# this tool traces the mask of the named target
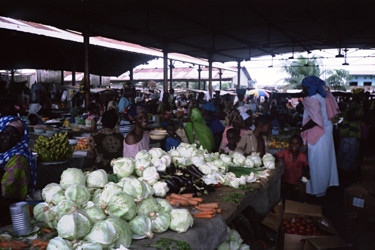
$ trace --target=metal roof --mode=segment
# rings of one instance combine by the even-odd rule
[[[333,48],[373,48],[375,41],[375,33],[373,27],[375,26],[374,1],[362,0],[351,1],[333,0],[250,0],[235,1],[215,0],[164,1],[134,0],[123,1],[117,0],[96,1],[82,0],[48,1],[41,0],[24,1],[5,0],[1,2],[0,15],[52,25],[64,29],[70,29],[88,33],[93,36],[101,36],[139,44],[151,48],[166,49],[170,52],[184,53],[196,57],[207,58],[211,55],[214,61],[222,62],[243,60],[258,56],[278,54],[286,52]]]

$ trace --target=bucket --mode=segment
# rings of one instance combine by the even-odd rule
[[[26,235],[30,233],[32,229],[30,220],[30,216],[28,207],[28,203],[23,201],[24,202],[20,202],[14,203],[10,206],[10,210],[13,227],[14,233],[18,235]]]

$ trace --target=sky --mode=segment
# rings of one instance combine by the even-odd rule
[[[348,49],[346,61],[350,65],[342,65],[345,61],[344,57],[336,58],[339,49],[328,49],[326,50],[320,50],[312,51],[309,55],[307,52],[299,53],[294,53],[294,59],[301,55],[301,56],[311,58],[317,58],[320,66],[321,71],[339,69],[343,69],[348,70],[351,74],[358,73],[370,73],[375,74],[375,49],[370,50],[352,49]],[[283,70],[283,65],[290,63],[291,59],[287,59],[293,55],[292,53],[286,53],[288,54],[276,55],[272,61],[272,56],[265,56],[251,59],[251,61],[245,61],[241,62],[241,66],[245,66],[253,80],[256,80],[256,85],[261,85],[274,86],[286,84],[283,79],[288,76]],[[148,65],[140,65],[139,68],[144,68],[163,67],[163,60],[160,59],[149,61]],[[175,67],[187,67],[192,65],[190,64],[180,63],[176,62]],[[229,62],[225,64],[233,66],[237,66],[237,62]],[[320,77],[324,80],[330,75],[324,74]],[[341,51],[341,55],[345,55],[345,51]]]

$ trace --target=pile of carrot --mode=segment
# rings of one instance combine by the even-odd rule
[[[204,201],[203,200],[203,199],[199,197],[193,197],[193,194],[189,193],[190,194],[182,194],[180,195],[178,194],[173,193],[166,197],[166,199],[171,205],[175,205],[186,206],[191,205],[195,206]]]
[[[39,247],[40,250],[44,250],[47,249],[48,243],[48,241],[43,241],[38,239],[34,239],[32,242],[32,246],[35,247]]]
[[[0,241],[0,247],[1,249],[6,248],[10,249],[9,248],[17,250],[20,250],[24,248],[29,248],[30,246],[30,245],[24,242],[20,241]]]
[[[213,203],[202,203],[194,207],[197,209],[201,212],[199,212],[192,215],[196,218],[212,218],[216,215],[214,214],[220,214],[221,212],[221,210],[216,202],[211,202]]]

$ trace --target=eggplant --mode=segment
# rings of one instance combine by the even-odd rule
[[[184,187],[185,185],[185,183],[183,179],[181,178],[180,177],[180,176],[171,175],[171,177],[174,183],[175,183],[180,187]]]
[[[169,188],[171,193],[177,193],[181,190],[180,189],[173,181],[174,180],[169,179],[165,179],[165,181],[167,184]]]
[[[194,173],[196,172],[188,168],[186,168],[185,171],[189,174],[195,178],[199,179],[203,176],[198,175],[200,174]]]
[[[204,175],[196,166],[192,165],[189,167],[189,168],[194,171],[194,172],[202,177]]]

